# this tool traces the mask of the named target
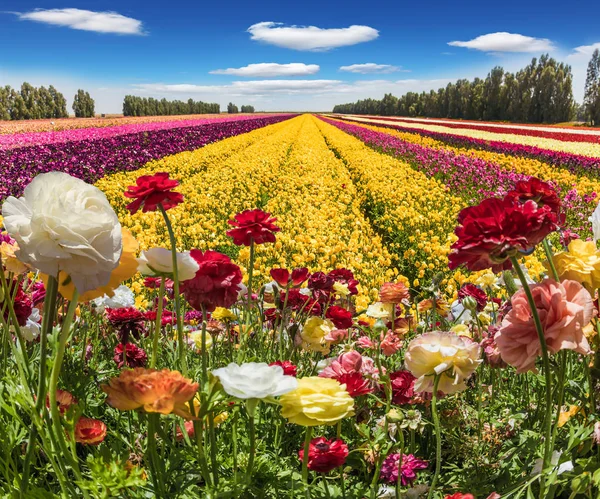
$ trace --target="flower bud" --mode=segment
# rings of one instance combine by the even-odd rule
[[[386,414],[386,418],[389,422],[394,423],[399,423],[403,421],[404,419],[404,414],[396,409],[392,409]]]
[[[471,296],[467,296],[462,299],[462,304],[464,308],[471,311],[475,311],[477,307],[477,301]]]
[[[380,319],[378,319],[374,325],[373,328],[373,332],[377,334],[379,334],[387,332],[387,327],[385,323]]]

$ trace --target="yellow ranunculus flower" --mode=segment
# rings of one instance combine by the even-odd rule
[[[336,282],[333,284],[333,288],[337,295],[341,297],[347,297],[350,293],[348,287],[348,285],[340,283],[341,282]]]
[[[330,347],[330,343],[324,339],[331,330],[335,329],[334,324],[329,320],[315,316],[308,318],[301,332],[301,337],[303,341],[303,348],[309,351],[318,352],[325,354],[329,353]]]
[[[123,248],[121,257],[118,266],[111,272],[109,283],[94,290],[88,291],[79,296],[78,302],[83,303],[106,295],[110,297],[114,296],[114,291],[122,282],[133,277],[137,272],[138,263],[136,259],[138,248],[138,243],[129,230],[122,227],[122,242]],[[60,294],[67,300],[71,300],[75,289],[74,283],[68,277],[65,273],[60,272],[58,278]],[[41,278],[46,286],[49,278],[46,274],[40,274]]]
[[[17,274],[22,274],[27,272],[30,268],[16,257],[15,253],[19,248],[18,243],[11,244],[7,242],[2,242],[0,245],[0,261],[3,266],[10,272]]]
[[[554,256],[553,260],[558,273],[561,279],[575,280],[583,285],[589,290],[593,290],[600,287],[600,252],[593,241],[584,241],[580,239],[574,239],[568,246],[568,251],[559,253]]]
[[[472,334],[468,326],[464,324],[457,324],[452,327],[451,327],[450,331],[454,333],[459,336],[465,336],[471,338],[472,338]]]
[[[211,318],[219,321],[232,320],[236,319],[237,318],[235,314],[229,310],[225,308],[221,307],[217,307],[211,314]]]
[[[202,330],[196,330],[189,333],[189,338],[193,343],[196,349],[201,352],[202,350]],[[212,337],[207,331],[206,336],[206,348],[207,350],[211,348],[213,343]]]
[[[298,388],[281,396],[280,401],[282,408],[282,416],[289,420],[289,422],[303,426],[333,425],[343,418],[354,415],[354,401],[344,386],[335,379],[315,377],[306,377],[298,380]]]

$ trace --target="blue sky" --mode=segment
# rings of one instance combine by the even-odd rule
[[[386,91],[397,95],[439,87],[456,78],[484,77],[495,64],[513,71],[527,64],[532,57],[547,52],[573,66],[575,97],[581,101],[587,63],[594,47],[600,47],[600,3],[550,3],[546,1],[461,2],[321,1],[284,2],[278,1],[157,2],[153,1],[73,1],[65,4],[54,1],[3,0],[0,22],[0,84],[18,86],[25,80],[37,85],[54,84],[70,100],[78,87],[88,90],[96,100],[96,112],[120,112],[123,96],[127,94],[219,102],[223,108],[229,102],[252,104],[260,110],[330,110],[333,105],[366,97],[381,98]]]

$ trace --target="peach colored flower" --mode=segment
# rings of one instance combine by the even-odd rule
[[[383,303],[388,303],[397,304],[402,303],[409,300],[410,294],[408,289],[405,284],[401,283],[402,282],[397,283],[387,282],[382,285],[379,292],[379,301]]]
[[[118,410],[129,410],[142,409],[148,413],[175,414],[189,420],[194,419],[186,404],[198,390],[199,384],[182,376],[181,372],[166,369],[160,370],[141,368],[136,368],[132,370],[123,370],[118,377],[110,379],[109,385],[101,385],[101,389],[108,394],[107,403]]]
[[[390,331],[388,331],[381,341],[380,346],[382,353],[386,356],[390,356],[394,354],[402,347],[403,343],[400,338]]]
[[[593,304],[591,294],[577,281],[566,280],[560,283],[550,279],[546,279],[540,283],[530,286],[542,324],[549,353],[554,354],[563,349],[573,350],[584,355],[591,354],[591,349],[583,331],[584,327],[590,322],[593,312]],[[512,297],[512,310],[505,316],[500,329],[494,337],[503,360],[516,368],[518,373],[536,371],[535,362],[542,350],[525,293],[521,288]]]
[[[332,329],[324,338],[324,340],[332,344],[336,344],[342,342],[348,338],[348,330],[344,329]]]
[[[73,405],[77,404],[79,402],[77,400],[69,391],[57,389],[56,392],[56,403],[58,407],[60,414],[64,415],[69,408]],[[50,408],[50,398],[49,393],[46,397],[46,405],[49,410]]]
[[[76,442],[88,445],[99,445],[105,438],[107,431],[107,427],[102,421],[84,417],[80,417],[77,422],[74,429],[74,434]]]

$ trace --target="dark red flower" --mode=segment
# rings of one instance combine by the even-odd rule
[[[272,243],[276,241],[274,232],[279,232],[280,228],[273,224],[278,219],[270,217],[271,215],[259,209],[247,210],[234,216],[234,220],[229,220],[228,224],[236,228],[227,231],[227,235],[233,238],[234,245],[242,246],[240,245],[249,246],[254,242],[255,244]]]
[[[352,313],[349,311],[339,306],[334,306],[329,307],[326,312],[326,318],[332,321],[337,329],[346,329],[351,328],[353,324]]]
[[[312,315],[320,315],[322,310],[320,304],[311,297],[304,294],[298,289],[289,289],[287,296],[287,307],[297,312],[300,311]],[[282,292],[280,295],[280,301],[282,308],[285,301],[286,292]]]
[[[482,289],[471,283],[466,283],[468,284],[463,285],[458,292],[458,299],[461,303],[464,298],[468,296],[473,298],[477,302],[477,311],[482,311],[485,307],[487,303],[487,294]]]
[[[32,291],[32,302],[34,307],[42,309],[37,305],[41,305],[45,299],[46,291],[45,287],[42,281],[38,281],[33,284]]]
[[[531,177],[527,180],[518,181],[515,185],[514,189],[505,196],[520,203],[524,203],[530,200],[534,201],[537,205],[541,206],[548,205],[553,212],[558,214],[561,207],[561,200],[553,186],[549,183],[534,177]]]
[[[134,215],[141,207],[143,212],[156,211],[159,204],[166,210],[167,210],[183,202],[183,196],[181,193],[172,191],[172,189],[178,186],[179,182],[173,179],[169,179],[169,173],[165,172],[160,172],[150,176],[141,176],[136,179],[136,185],[128,187],[123,196],[136,200],[126,206],[130,213]]]
[[[328,276],[334,280],[334,281],[347,286],[349,291],[352,296],[358,294],[357,286],[360,282],[354,278],[353,272],[348,269],[340,268],[342,269],[336,269],[330,272],[329,272]]]
[[[465,208],[459,213],[458,220],[459,224],[455,230],[458,239],[452,246],[452,250],[449,256],[449,268],[454,269],[462,265],[473,272],[490,268],[496,273],[511,268],[509,257],[522,253],[528,253],[550,233],[558,228],[557,224],[558,218],[548,205],[539,207],[535,202],[530,200],[522,204],[509,199],[487,198],[478,205]]]
[[[369,393],[373,391],[373,388],[370,382],[366,380],[360,372],[354,372],[350,373],[344,373],[334,378],[341,384],[346,384],[346,389],[350,395],[350,396],[355,397]]]
[[[12,304],[17,320],[19,326],[25,326],[29,317],[32,314],[33,306],[30,296],[25,293],[22,288],[14,279],[13,282],[8,285],[8,290],[11,297],[14,293],[14,299]],[[9,318],[9,312],[7,303],[2,305],[3,312],[4,320],[8,322]],[[15,295],[15,286],[17,287]]]
[[[229,257],[221,253],[209,250],[205,252],[196,249],[190,251],[190,255],[199,264],[199,269],[193,279],[182,282],[181,289],[188,303],[197,310],[201,310],[203,306],[211,313],[217,307],[230,308],[237,300],[239,289],[242,279],[242,273],[239,267],[233,263]]]
[[[107,308],[106,312],[109,323],[117,330],[117,335],[121,343],[125,344],[129,343],[130,335],[137,339],[142,335],[147,335],[147,331],[145,325],[146,318],[141,312],[134,307],[125,307],[116,309]]]
[[[171,311],[163,309],[161,317],[161,326],[164,327],[170,324],[176,324],[177,319],[175,315]],[[148,321],[155,322],[158,314],[156,310],[151,310],[144,313],[144,316]]]
[[[287,375],[296,377],[297,373],[297,366],[287,360],[283,361],[276,361],[268,365],[272,366],[275,365],[282,367],[284,375]]]
[[[159,289],[161,283],[162,277],[146,277],[144,280],[144,286],[150,289]],[[165,289],[169,291],[173,289],[174,283],[172,279],[166,278],[165,281]]]
[[[74,432],[75,441],[87,445],[99,445],[105,438],[107,431],[107,427],[102,421],[84,417],[80,417],[75,425]]]
[[[409,371],[402,370],[392,373],[390,376],[392,391],[392,402],[397,405],[404,405],[410,403],[414,395],[414,383],[416,379]]]
[[[314,299],[318,301],[322,304],[325,304],[329,301],[334,290],[333,287],[335,280],[322,272],[315,272],[309,277],[307,287],[312,291]]]
[[[308,278],[309,272],[307,268],[300,268],[292,270],[291,277],[289,270],[282,268],[271,269],[270,274],[271,276],[276,283],[283,288],[287,287],[289,285],[296,287],[300,285]]]
[[[190,310],[185,313],[184,318],[184,322],[188,323],[193,322],[198,323],[202,323],[203,320],[203,316],[201,311],[195,310]],[[207,312],[207,319],[209,319],[211,314]]]
[[[471,494],[465,494],[458,492],[451,495],[448,495],[444,496],[444,499],[475,499],[475,497]]]
[[[308,460],[308,469],[321,473],[326,473],[343,465],[349,453],[347,446],[342,439],[328,440],[323,437],[319,437],[311,440],[309,447]],[[299,457],[302,462],[304,458],[304,449],[299,450]]]
[[[120,343],[115,347],[113,359],[117,365],[118,368],[123,368],[125,365],[130,368],[143,367],[146,365],[147,355],[144,350],[131,343],[124,344]]]

